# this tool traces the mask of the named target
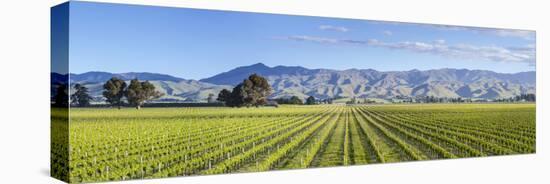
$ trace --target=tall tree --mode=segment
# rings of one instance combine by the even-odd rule
[[[207,98],[207,102],[210,103],[214,103],[215,102],[214,95],[215,94],[209,93]]]
[[[248,106],[259,104],[257,103],[259,95],[257,91],[255,91],[254,84],[251,80],[247,79],[245,79],[242,84],[242,88],[244,91],[244,93],[242,95],[243,101],[245,106],[250,107]]]
[[[143,82],[141,82],[137,79],[133,79],[130,83],[127,90],[126,91],[126,97],[128,101],[129,104],[136,107],[136,109],[140,109],[141,107],[146,101],[156,99],[162,96],[161,92],[156,91],[154,85],[147,81]]]
[[[127,84],[122,80],[115,77],[113,77],[104,84],[103,87],[104,88],[103,95],[106,99],[107,102],[113,106],[117,106],[120,109],[123,104],[124,103],[122,98],[124,97]]]
[[[231,99],[231,93],[230,91],[226,89],[223,89],[219,92],[217,100],[221,102],[223,102],[228,106],[230,105],[227,105],[228,101]]]
[[[230,107],[255,106],[265,105],[267,102],[267,98],[271,93],[271,87],[266,79],[256,74],[251,75],[241,83],[234,87],[232,91],[226,90],[222,90],[218,95],[218,100],[225,103],[225,105]]]
[[[67,85],[65,84],[61,84],[57,86],[55,95],[54,96],[54,106],[61,107],[68,107],[69,100],[68,97]]]
[[[229,101],[228,106],[233,107],[241,107],[246,104],[245,103],[246,92],[244,88],[242,83],[233,88]]]
[[[299,105],[303,104],[303,100],[300,98],[296,96],[293,96],[289,99],[291,104],[301,104]]]
[[[90,101],[92,98],[88,93],[88,88],[87,88],[83,85],[77,83],[74,87],[75,91],[75,93],[71,95],[72,103],[73,104],[74,104],[81,107],[89,106],[90,105]]]
[[[265,105],[267,102],[267,97],[272,94],[271,93],[272,90],[270,85],[267,80],[263,77],[257,74],[253,74],[249,76],[248,80],[252,82],[252,91],[251,95],[252,95],[254,99],[252,104],[251,105],[257,106],[261,105]]]
[[[306,104],[308,105],[312,105],[316,104],[316,100],[313,96],[309,96],[306,100]]]

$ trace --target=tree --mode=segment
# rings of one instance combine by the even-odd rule
[[[68,100],[69,102],[68,96],[67,85],[65,84],[61,84],[56,88],[56,92],[54,96],[54,106],[59,107],[63,107],[67,108],[68,106]]]
[[[248,78],[243,80],[243,82],[234,87],[232,91],[226,90],[222,90],[218,95],[218,101],[224,102],[226,106],[233,107],[237,107],[248,106],[246,107],[265,105],[267,102],[267,98],[271,93],[271,87],[266,79],[256,74],[251,74]]]
[[[113,106],[117,105],[119,110],[123,104],[123,98],[125,94],[126,84],[123,80],[113,77],[104,84],[103,87],[104,88],[103,95],[106,99],[107,102]]]
[[[75,91],[75,92],[72,96],[71,94],[72,104],[74,104],[81,107],[89,106],[90,105],[90,101],[92,98],[88,93],[88,88],[87,88],[83,85],[77,83],[74,87]]]
[[[521,94],[513,97],[497,99],[494,101],[501,102],[519,102],[523,101],[528,102],[536,102],[536,95],[534,94]]]
[[[243,96],[242,94],[244,105],[246,105],[248,107],[254,104],[258,104],[258,98],[259,94],[257,94],[257,90],[256,92],[254,88],[254,83],[250,80],[249,79],[245,79],[242,84],[242,88],[244,91]]]
[[[306,104],[308,105],[312,105],[316,104],[316,101],[314,97],[313,96],[309,96],[306,100]]]
[[[246,106],[250,106],[252,105],[257,107],[261,105],[265,105],[267,102],[267,98],[271,93],[271,87],[267,80],[263,77],[257,74],[253,74],[243,81],[243,87],[245,92],[244,96],[245,94],[244,102]]]
[[[293,104],[303,104],[302,98],[301,100],[300,98],[296,96],[292,96],[290,99],[290,103]]]
[[[207,99],[207,103],[214,103],[215,102],[214,95],[215,94],[209,93]]]
[[[244,105],[245,105],[244,99],[246,95],[245,88],[244,90],[243,84],[240,84],[235,87],[234,88],[230,96],[229,102],[227,105],[231,107],[241,107]]]
[[[137,79],[132,79],[125,94],[129,104],[136,107],[136,109],[140,109],[143,104],[147,101],[151,100],[156,99],[162,96],[163,94],[155,90],[155,86],[148,81],[142,82],[141,82]]]
[[[231,91],[230,91],[226,89],[223,89],[219,92],[217,100],[221,102],[227,103],[231,98]]]
[[[296,104],[300,105],[303,104],[303,100],[297,96],[293,96],[290,98],[279,98],[274,100],[279,104]]]
[[[357,104],[358,101],[357,100],[355,97],[353,97],[349,100],[351,101],[347,101],[346,104]]]

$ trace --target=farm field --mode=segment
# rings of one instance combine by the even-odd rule
[[[69,177],[71,182],[87,182],[196,175],[262,171],[273,170],[370,164],[396,162],[536,153],[535,104],[411,104],[407,105],[349,105],[283,106],[279,108],[163,108],[126,109],[70,108],[69,145],[66,149],[62,135],[52,135],[55,150],[69,149]],[[52,128],[67,128],[59,122],[52,121]]]

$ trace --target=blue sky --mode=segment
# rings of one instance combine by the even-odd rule
[[[345,69],[355,68],[362,69],[370,68],[382,71],[393,71],[419,69],[460,68],[490,70],[498,72],[511,73],[535,70],[535,33],[531,31],[478,28],[344,19],[221,11],[80,2],[72,1],[70,12],[70,70],[73,74],[91,71],[122,72],[150,72],[167,74],[188,79],[202,79],[237,67],[261,62],[269,66],[285,65],[312,68]]]
[[[69,12],[70,8],[68,3],[64,3],[51,8],[51,54],[51,71],[54,72],[64,74],[68,73],[69,69],[68,62],[68,58],[69,28]]]

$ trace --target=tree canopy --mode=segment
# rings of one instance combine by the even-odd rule
[[[215,102],[214,95],[215,94],[209,93],[207,99],[207,103],[214,103]]]
[[[124,80],[118,79],[120,78],[113,77],[104,84],[103,87],[104,88],[103,95],[108,103],[114,106],[118,106],[119,110],[123,103],[124,103],[122,98],[124,97],[125,93],[125,89],[127,85]]]
[[[219,93],[217,99],[218,101],[225,102],[227,105],[228,100],[229,101],[231,97],[231,91],[230,91],[226,89],[222,89]]]
[[[316,104],[316,100],[313,96],[309,96],[306,100],[306,104],[308,105],[312,105]]]
[[[54,96],[54,106],[59,107],[68,107],[68,100],[69,102],[68,95],[67,86],[66,84],[62,84],[57,86],[55,95]]]
[[[303,104],[303,100],[297,96],[293,96],[289,98],[279,98],[275,100],[278,104],[290,104],[301,105]]]
[[[128,85],[123,80],[113,77],[103,85],[104,89],[103,95],[106,99],[107,102],[114,106],[115,104],[119,108],[124,105],[124,96],[129,104],[136,107],[138,110],[146,102],[150,100],[156,99],[162,96],[163,94],[155,90],[155,86],[148,81],[141,82],[137,79],[130,80],[130,85],[126,86]]]
[[[231,92],[227,89],[223,89],[218,95],[217,100],[225,103],[226,106],[233,107],[240,107],[247,106],[245,107],[256,106],[256,107],[267,104],[267,98],[271,93],[271,87],[267,80],[263,77],[256,74],[251,74],[248,78],[243,80],[243,82],[235,86]]]
[[[83,85],[77,83],[74,87],[75,91],[75,93],[71,95],[72,102],[71,103],[78,106],[83,107],[88,106],[90,105],[90,101],[92,98],[88,93],[88,88],[87,88]]]
[[[138,109],[142,108],[141,107],[146,101],[156,99],[163,95],[159,92],[155,90],[155,86],[148,81],[141,82],[137,79],[132,79],[125,94],[129,104],[136,107]]]

